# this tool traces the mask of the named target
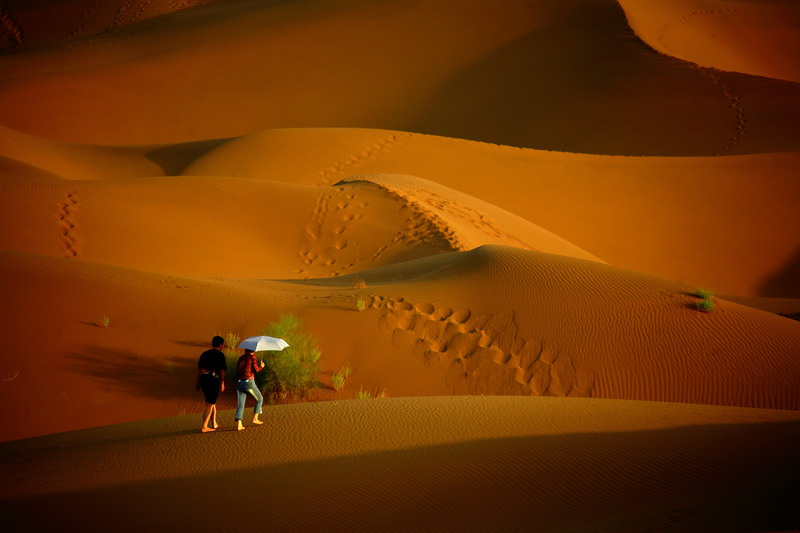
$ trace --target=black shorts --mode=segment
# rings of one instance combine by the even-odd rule
[[[207,404],[215,404],[218,398],[220,390],[220,378],[209,374],[200,374],[200,386]]]

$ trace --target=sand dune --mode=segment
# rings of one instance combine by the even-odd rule
[[[767,154],[719,158],[634,158],[569,154],[519,149],[424,135],[354,129],[288,129],[261,132],[235,139],[201,156],[184,171],[189,174],[245,177],[315,185],[333,184],[352,175],[386,173],[414,175],[465,193],[525,218],[611,264],[699,285],[706,285],[725,295],[800,296],[798,253],[800,237],[794,227],[800,184],[794,177],[800,162],[798,154]],[[492,186],[496,178],[502,186]]]
[[[800,82],[800,63],[796,60],[800,52],[800,7],[795,2],[776,0],[741,2],[726,0],[657,0],[649,2],[638,2],[634,0],[619,0],[631,27],[642,40],[660,52],[696,63],[700,66]]]
[[[729,531],[782,531],[796,522],[796,510],[785,504],[795,498],[800,467],[794,444],[800,434],[800,422],[796,413],[701,406],[573,399],[479,398],[426,398],[316,403],[269,408],[267,427],[205,435],[196,432],[194,415],[77,432],[0,445],[0,457],[6,477],[15,483],[3,485],[0,508],[12,529],[67,527],[62,519],[81,507],[81,528],[102,529],[112,520],[119,531],[138,531],[149,526],[156,515],[161,526],[172,530],[258,528],[293,531],[454,531]],[[239,513],[231,495],[249,500],[249,513]],[[218,504],[208,510],[209,496]]]
[[[14,330],[26,332],[10,340],[10,353],[36,353],[36,358],[4,360],[2,397],[13,425],[3,428],[4,440],[45,433],[44,428],[68,429],[190,411],[199,401],[191,387],[193,366],[209,332],[252,334],[285,311],[300,313],[313,334],[322,340],[324,376],[350,363],[357,370],[354,385],[338,393],[320,391],[318,399],[352,397],[359,386],[396,396],[435,394],[495,394],[598,397],[791,409],[798,409],[798,360],[800,322],[718,299],[715,313],[697,312],[687,286],[588,261],[506,247],[482,247],[472,251],[443,254],[333,278],[283,282],[178,276],[143,272],[71,259],[4,253],[3,279],[14,279],[19,284],[1,318]],[[29,389],[39,381],[73,384],[57,392],[70,412],[68,418],[48,408],[52,397],[29,398]],[[371,307],[359,314],[354,300],[365,296]],[[99,327],[104,313],[112,319],[109,328]],[[113,405],[124,398],[126,408],[119,410]],[[366,280],[366,287],[358,288],[357,279]]]
[[[101,2],[89,0],[24,0],[9,0],[4,3],[0,12],[0,50],[27,50],[39,47],[55,45],[68,48],[77,39],[91,35],[114,30],[167,14],[172,14],[190,7],[207,4],[215,0],[105,0]]]
[[[515,248],[483,247],[469,252],[431,258],[359,273],[369,286],[376,285],[372,305],[380,312],[379,327],[392,338],[392,344],[409,350],[429,366],[446,369],[446,381],[455,394],[522,394],[616,398],[796,409],[798,392],[796,384],[799,324],[788,319],[721,300],[718,312],[707,316],[693,309],[696,300],[685,286],[594,263],[555,255],[526,252]],[[348,284],[349,278],[308,283]]]
[[[32,52],[22,49],[0,57],[0,100],[15,104],[0,107],[0,123],[13,129],[50,138],[90,143],[127,144],[174,143],[236,136],[279,127],[353,126],[410,131],[544,149],[622,155],[708,155],[794,151],[800,147],[800,89],[795,83],[703,68],[658,54],[638,39],[628,25],[622,7],[606,0],[533,1],[507,0],[502,6],[479,0],[426,0],[412,4],[405,2],[261,2],[232,0],[198,6],[190,10]],[[784,62],[792,62],[794,55],[786,53]]]
[[[395,237],[403,224],[416,224],[408,211],[394,215],[395,201],[359,187],[362,199],[351,203],[348,192],[331,186],[353,176],[386,173],[412,175],[428,181],[430,190],[445,185],[453,202],[460,193],[473,198],[457,200],[478,213],[500,209],[556,235],[528,243],[534,248],[586,258],[596,256],[614,265],[712,288],[719,294],[782,297],[800,296],[797,255],[800,243],[794,222],[800,186],[794,176],[799,163],[797,154],[768,154],[719,158],[631,158],[542,152],[400,132],[357,129],[291,129],[266,131],[235,139],[173,145],[114,147],[54,142],[5,130],[0,154],[9,158],[1,186],[30,220],[24,228],[13,222],[20,216],[13,211],[3,213],[13,231],[0,237],[10,250],[61,255],[54,221],[70,193],[77,192],[81,210],[72,217],[91,244],[83,247],[81,257],[95,261],[180,274],[218,273],[226,276],[313,277],[374,267],[367,258]],[[207,266],[208,250],[201,250],[206,239],[249,249],[249,256],[235,255],[224,265]],[[163,220],[173,214],[195,221],[204,231],[196,232],[191,224],[171,224],[162,240]],[[59,175],[72,181],[30,184],[27,177],[44,173]],[[226,224],[201,219],[213,202],[219,207]],[[315,220],[315,205],[331,204],[327,220]],[[492,239],[484,232],[474,244],[513,244]],[[398,260],[421,257],[401,247],[396,250]],[[328,224],[324,240],[314,237],[318,223]],[[77,183],[73,180],[109,181],[130,178],[126,183]],[[446,242],[429,242],[430,250],[450,249]],[[281,191],[293,191],[284,202],[271,201]],[[183,171],[184,178],[150,179]],[[119,235],[129,236],[126,246],[117,246]],[[502,187],[486,187],[493,179],[502,179]],[[561,238],[556,248],[543,244]],[[35,228],[38,238],[27,238]]]
[[[797,443],[800,402],[800,234],[797,230],[800,142],[797,5],[781,1],[435,0],[338,1],[196,0],[11,0],[0,5],[0,293],[4,356],[0,358],[0,465],[0,511],[11,530],[213,530],[350,531],[735,532],[800,531]],[[194,388],[197,358],[215,334],[256,335],[287,311],[298,316],[321,350],[319,382],[307,404],[292,396],[266,408],[267,427],[232,432],[233,379],[220,399],[222,432],[200,435],[201,396]],[[713,311],[697,309],[699,286],[713,289]],[[333,374],[348,365],[353,372],[335,389]],[[346,402],[364,393],[380,399]]]

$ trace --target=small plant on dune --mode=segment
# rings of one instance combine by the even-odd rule
[[[356,302],[356,307],[359,312],[363,311],[366,307],[366,301],[361,297],[360,296]]]
[[[239,351],[236,347],[239,343],[240,337],[237,333],[229,332],[224,336],[225,340],[225,347],[223,351],[225,357],[227,370],[226,371],[226,377],[234,383],[236,382],[237,374],[237,362],[240,355]]]
[[[104,326],[102,327],[108,328],[110,324],[110,317],[106,314],[104,314],[102,318],[101,323]]]
[[[174,373],[175,367],[174,363],[171,361],[166,361],[165,364],[165,368],[168,374],[172,375]]]
[[[352,367],[348,364],[343,367],[340,371],[332,375],[332,383],[335,390],[338,391],[343,387],[347,379],[352,372]]]
[[[335,390],[338,391],[343,387],[346,379],[342,374],[338,373],[334,373],[332,376],[332,384]]]
[[[713,296],[713,291],[707,288],[699,287],[693,292],[693,296],[705,300],[710,300]]]
[[[319,386],[317,380],[321,352],[317,345],[317,340],[304,330],[298,317],[291,314],[285,314],[265,329],[263,334],[284,339],[290,346],[279,352],[267,352],[264,358],[266,369],[256,374],[257,384],[266,395],[271,398],[284,398],[290,394],[304,398],[308,396],[311,389]]]
[[[706,312],[707,313],[713,311],[716,307],[713,301],[709,298],[707,299],[703,299],[696,302],[696,308],[702,312]]]
[[[239,335],[230,331],[225,337],[225,340],[228,350],[235,350],[241,339]]]
[[[342,368],[340,372],[345,378],[349,377],[352,373],[353,369],[351,365],[347,364]]]
[[[363,386],[361,386],[356,394],[356,398],[360,400],[371,399],[373,396],[371,392],[371,391],[363,389]]]
[[[361,278],[357,278],[354,284],[354,288],[357,289],[362,289],[366,288],[367,285],[365,280]]]

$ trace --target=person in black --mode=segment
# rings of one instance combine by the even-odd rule
[[[214,336],[212,340],[212,348],[202,353],[198,361],[196,388],[203,391],[206,404],[203,415],[201,432],[210,432],[219,427],[216,418],[216,403],[219,393],[224,391],[224,380],[227,369],[225,357],[221,350],[224,345],[224,339],[220,336]]]

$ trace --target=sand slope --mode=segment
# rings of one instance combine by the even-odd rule
[[[7,0],[0,11],[0,50],[25,50],[50,45],[69,47],[79,38],[113,30],[192,7],[209,3],[215,0],[105,0],[101,3],[95,0],[23,0]]]
[[[621,6],[605,0],[507,0],[502,6],[481,0],[441,0],[369,2],[362,0],[289,2],[220,1],[39,50],[19,49],[0,58],[0,101],[15,103],[0,107],[0,124],[23,132],[71,141],[118,144],[174,143],[235,136],[278,127],[355,126],[420,132],[520,146],[578,152],[632,155],[707,155],[791,151],[800,148],[800,90],[796,83],[708,69],[658,54],[632,33]],[[785,50],[782,63],[791,63],[795,55]]]
[[[253,335],[283,312],[299,313],[323,350],[320,398],[352,398],[361,386],[376,395],[475,394],[577,396],[798,409],[800,322],[718,299],[715,313],[697,312],[687,286],[588,261],[506,247],[482,247],[472,251],[443,254],[335,278],[287,281],[243,280],[148,273],[71,259],[3,253],[2,276],[18,284],[0,318],[15,331],[25,332],[10,340],[9,353],[32,355],[3,360],[1,393],[11,424],[3,428],[4,440],[100,424],[192,411],[200,402],[192,387],[194,365],[210,333]],[[347,363],[356,370],[347,387],[334,394],[328,377]],[[29,389],[40,381],[54,384],[53,394],[30,398]],[[54,397],[60,398],[68,414],[50,407]],[[356,298],[364,297],[370,308],[358,313]],[[104,313],[112,319],[108,329],[100,326]],[[231,393],[222,402],[234,401]]]
[[[799,236],[795,222],[800,183],[795,178],[800,161],[796,153],[700,158],[635,158],[570,154],[519,149],[460,140],[390,131],[310,128],[265,131],[235,139],[203,155],[185,169],[186,174],[248,177],[318,185],[332,184],[353,175],[384,173],[408,174],[436,182],[514,213],[612,264],[712,288],[722,294],[774,296],[800,296]]]
[[[773,78],[800,82],[800,63],[796,59],[800,53],[800,7],[796,2],[775,0],[759,1],[701,0],[658,0],[644,3],[633,0],[619,0],[631,27],[642,40],[660,52],[715,69],[740,72]]]
[[[800,251],[797,210],[800,193],[800,81],[797,68],[798,10],[792,1],[453,0],[225,0],[9,0],[0,6],[0,288],[4,354],[0,359],[0,514],[10,530],[343,531],[741,532],[798,531],[800,395]],[[256,335],[287,311],[296,314],[321,347],[319,380],[307,404],[292,397],[266,409],[267,426],[232,432],[233,379],[219,400],[221,432],[200,435],[201,394],[194,389],[197,358],[215,334]],[[713,312],[698,311],[697,286],[715,291]],[[348,366],[352,370],[341,389],[333,388],[333,374]],[[365,393],[379,399],[345,402]]]
[[[8,484],[1,485],[0,509],[12,529],[75,529],[62,521],[81,507],[80,529],[102,529],[112,520],[118,531],[138,531],[151,525],[156,516],[160,527],[179,530],[219,530],[268,528],[281,531],[488,531],[689,531],[730,532],[787,530],[798,526],[797,510],[786,504],[796,497],[800,467],[794,444],[800,435],[800,422],[796,413],[715,407],[598,400],[486,397],[482,398],[425,398],[316,403],[269,408],[266,427],[204,435],[196,433],[194,415],[83,431],[0,445],[0,457]],[[242,499],[248,500],[248,513],[237,511]],[[210,512],[209,496],[216,503]]]
[[[396,236],[402,224],[417,224],[408,208],[396,216],[390,199],[358,186],[359,201],[348,201],[353,192],[338,188],[306,190],[278,186],[275,182],[306,186],[331,186],[351,176],[388,173],[411,175],[428,181],[429,195],[438,184],[473,198],[457,200],[477,214],[500,208],[554,234],[563,242],[556,247],[541,247],[553,237],[535,238],[534,248],[584,257],[598,257],[614,265],[713,288],[717,293],[748,296],[795,297],[800,295],[798,252],[800,241],[794,222],[800,186],[794,177],[799,164],[797,154],[767,154],[719,158],[632,158],[541,152],[394,131],[314,128],[265,131],[228,141],[216,140],[182,144],[115,147],[62,143],[2,130],[0,156],[4,156],[1,186],[29,221],[23,227],[15,210],[4,214],[9,232],[0,236],[10,250],[61,254],[58,243],[63,207],[74,192],[80,205],[71,218],[92,244],[81,249],[84,258],[125,266],[191,274],[208,272],[208,252],[197,254],[197,240],[224,241],[234,250],[240,240],[250,250],[249,259],[262,265],[275,262],[272,243],[283,253],[326,255],[309,269],[308,257],[283,257],[278,265],[262,269],[255,275],[285,277],[318,276],[372,266],[367,258]],[[169,239],[157,240],[165,218],[173,215],[196,221],[204,232],[193,232],[191,224],[168,226]],[[219,274],[249,276],[258,268],[244,268],[244,257],[234,255]],[[214,201],[224,213],[225,226],[201,218]],[[72,181],[140,178],[114,184],[65,183],[53,179],[56,175]],[[490,240],[485,231],[476,243],[513,244],[513,240]],[[429,250],[450,249],[441,239],[427,244]],[[295,191],[281,203],[272,201],[276,194]],[[151,180],[183,172],[187,179]],[[128,235],[127,247],[117,246],[118,235]],[[418,257],[397,249],[397,259]],[[256,239],[271,247],[251,248]],[[314,235],[326,224],[322,241]],[[232,177],[270,183],[250,183]],[[486,186],[500,179],[503,186]],[[346,240],[350,249],[337,249]],[[338,266],[323,264],[334,259]]]

